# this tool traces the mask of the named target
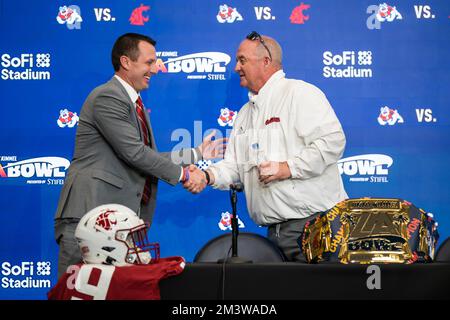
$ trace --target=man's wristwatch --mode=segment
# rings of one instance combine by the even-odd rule
[[[209,174],[206,170],[202,171],[206,174],[205,175],[207,181],[207,185],[210,185],[210,175]]]

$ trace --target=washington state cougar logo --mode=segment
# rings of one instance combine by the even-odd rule
[[[223,23],[227,22],[228,23],[232,23],[236,21],[242,21],[243,19],[241,15],[239,13],[236,8],[229,7],[229,6],[225,4],[219,6],[219,12],[216,17],[219,23]]]
[[[148,6],[141,4],[140,7],[134,9],[129,19],[131,25],[136,25],[141,26],[145,25],[143,24],[149,21],[149,17],[147,17],[143,16],[143,13],[149,10],[150,10],[150,6]]]
[[[386,21],[391,22],[396,19],[402,19],[402,15],[397,11],[395,6],[393,7],[385,3],[379,5],[378,12],[376,16],[378,21],[382,22]]]
[[[109,210],[107,208],[107,210],[99,215],[96,220],[95,224],[96,228],[101,228],[108,231],[112,229],[112,226],[117,224],[117,222],[116,218],[114,214],[115,211]]]
[[[79,116],[78,118],[77,113],[72,112],[67,109],[62,109],[61,111],[60,109],[60,114],[58,119],[57,122],[58,126],[62,128],[66,127],[66,126],[70,128],[74,127],[78,122],[79,120]]]
[[[228,125],[228,126],[232,127],[234,123],[234,121],[237,115],[237,113],[236,111],[232,111],[227,108],[222,108],[220,111],[222,112],[217,120],[219,124],[219,125],[223,127]]]
[[[397,110],[391,109],[389,107],[385,106],[385,107],[380,108],[380,114],[378,118],[378,120],[379,124],[384,126],[384,125],[388,124],[389,125],[393,125],[397,123],[403,123],[404,121],[402,117],[398,112]]]

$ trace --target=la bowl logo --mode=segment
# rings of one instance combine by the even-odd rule
[[[379,124],[384,126],[384,125],[388,124],[390,126],[394,125],[397,123],[404,123],[404,121],[397,109],[390,109],[389,107],[385,106],[381,108],[380,109],[380,113],[377,119]]]
[[[395,20],[402,20],[402,16],[400,12],[396,8],[395,6],[391,6],[387,3],[383,3],[378,5],[370,5],[367,9],[367,14],[371,14],[368,18],[366,22],[367,28],[371,30],[376,29],[381,29],[381,22],[392,22]]]
[[[228,211],[226,212],[222,212],[221,217],[221,219],[218,224],[219,228],[223,231],[230,230],[232,230],[231,221],[232,213],[231,215]],[[237,215],[238,223],[238,228],[245,228],[245,226],[244,224],[238,216]]]
[[[236,8],[233,8],[225,4],[219,6],[219,11],[216,17],[218,22],[221,23],[233,23],[236,21],[243,21],[243,19],[241,15],[237,10]]]
[[[228,127],[233,127],[234,121],[237,115],[237,112],[235,111],[230,110],[227,108],[224,108],[220,109],[220,115],[218,119],[217,120],[218,122],[221,127],[230,126]]]
[[[56,19],[59,24],[66,24],[67,28],[70,30],[77,29],[81,29],[81,23],[83,20],[81,16],[81,11],[79,7],[75,5],[68,6],[70,7],[65,6],[59,7],[59,11],[57,16]]]
[[[338,168],[341,175],[349,176],[349,182],[354,182],[388,183],[389,169],[393,163],[393,159],[389,156],[381,154],[367,154],[363,155],[354,156],[342,159],[338,161]]]
[[[65,173],[70,164],[70,161],[64,158],[58,157],[42,157],[38,158],[34,158],[10,163],[6,165],[0,164],[0,178],[8,178],[4,181],[0,180],[0,182],[7,182],[12,179],[13,180],[23,178],[28,179],[25,184],[38,184],[59,185],[63,184]]]
[[[212,80],[226,80],[225,76],[226,66],[231,62],[231,57],[227,54],[220,52],[206,52],[196,53],[180,56],[173,57],[174,53],[177,55],[177,52],[168,52],[167,55],[173,56],[166,61],[167,62],[161,63],[162,61],[159,57],[157,61],[158,70],[164,73],[183,73],[187,74],[187,79],[193,80],[197,79],[201,80],[205,79]],[[166,52],[157,52],[158,57],[166,56]]]
[[[60,112],[59,117],[57,121],[58,126],[62,128],[66,127],[71,128],[78,124],[79,120],[77,113],[72,112],[67,109],[61,109]]]

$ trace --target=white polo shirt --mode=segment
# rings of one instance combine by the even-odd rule
[[[249,93],[249,102],[244,105],[239,112],[232,130],[225,155],[224,160],[209,167],[215,178],[214,188],[227,190],[232,183],[240,182],[244,184],[247,205],[250,216],[258,225],[267,225],[281,222],[291,219],[305,218],[315,213],[329,209],[339,202],[348,198],[343,186],[342,180],[338,170],[337,163],[344,151],[346,141],[341,125],[327,99],[320,89],[304,81],[285,78],[285,73],[281,70],[272,75],[257,95]],[[259,181],[258,166],[262,161],[287,161],[293,178],[274,182],[265,185]]]

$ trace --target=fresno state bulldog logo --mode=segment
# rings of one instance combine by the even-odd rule
[[[236,8],[229,7],[229,6],[225,4],[219,6],[219,11],[216,17],[219,23],[223,23],[227,22],[228,23],[232,23],[236,21],[242,21],[243,19],[241,15],[239,13]]]
[[[65,6],[61,6],[63,7],[59,7],[59,10],[58,15],[56,19],[59,24],[64,24],[73,25],[73,24],[82,22],[83,20],[79,12],[78,13],[75,7],[74,9],[74,6],[69,7]]]
[[[228,125],[228,126],[232,127],[234,123],[234,121],[237,115],[237,113],[236,111],[232,111],[227,108],[222,108],[220,111],[221,114],[217,120],[219,124],[219,125],[223,127]]]
[[[117,224],[117,220],[114,214],[115,211],[113,210],[106,209],[105,211],[100,214],[97,218],[95,223],[95,227],[103,229],[107,231],[111,230],[113,226]]]
[[[231,215],[228,211],[226,212],[222,212],[220,221],[218,224],[219,228],[223,231],[228,230],[232,230],[231,221],[232,213]],[[244,223],[241,221],[239,217],[237,217],[238,221],[238,229],[245,228],[245,227]]]
[[[404,123],[404,121],[402,117],[398,112],[397,110],[391,109],[389,107],[385,106],[385,107],[380,108],[380,114],[378,118],[378,123],[383,126],[387,124],[389,125],[393,125],[397,123]]]
[[[396,19],[402,19],[402,15],[396,10],[396,7],[393,7],[385,3],[379,5],[379,7],[378,12],[376,16],[378,21],[382,22],[386,21],[391,22]]]
[[[58,126],[62,128],[66,127],[66,126],[70,128],[74,127],[78,122],[79,120],[79,116],[78,118],[77,113],[72,112],[67,109],[62,109],[61,111],[60,109],[60,114],[58,119],[57,122]]]

